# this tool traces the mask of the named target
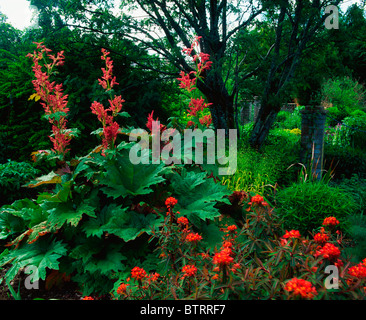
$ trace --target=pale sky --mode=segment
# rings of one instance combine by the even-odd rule
[[[11,24],[15,28],[22,30],[27,27],[31,26],[32,22],[32,17],[33,15],[32,10],[30,7],[30,2],[26,0],[0,0],[0,11],[8,17],[7,22]]]
[[[8,22],[16,28],[22,30],[32,25],[34,23],[37,21],[32,21],[33,13],[31,7],[30,9],[29,1],[25,0],[0,0],[0,11],[8,17],[7,23]],[[360,2],[360,0],[343,0],[344,4],[341,7],[343,11],[350,5],[354,3]]]

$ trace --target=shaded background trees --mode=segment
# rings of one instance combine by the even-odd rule
[[[81,130],[85,138],[73,140],[74,150],[86,149],[95,144],[95,137],[87,135],[97,125],[90,112],[90,105],[94,99],[106,100],[97,83],[101,68],[100,51],[102,47],[110,50],[116,64],[116,75],[120,83],[116,90],[126,101],[123,108],[132,115],[132,124],[144,127],[147,115],[153,110],[163,122],[172,116],[182,116],[182,94],[177,87],[175,79],[181,70],[189,73],[193,69],[181,51],[182,47],[189,47],[194,36],[201,36],[201,50],[210,54],[213,65],[198,87],[207,100],[212,103],[211,110],[214,126],[218,128],[236,128],[238,124],[235,120],[235,109],[241,108],[241,100],[259,96],[262,101],[262,107],[251,136],[251,145],[258,148],[263,144],[282,104],[296,97],[301,104],[317,103],[322,83],[328,78],[350,76],[362,83],[365,79],[365,31],[366,25],[363,7],[356,5],[340,16],[340,30],[327,30],[324,26],[324,7],[329,4],[337,4],[341,1],[247,1],[243,2],[227,1],[164,1],[121,1],[121,7],[117,9],[114,1],[86,0],[58,1],[30,0],[38,9],[39,28],[29,29],[22,32],[8,24],[5,17],[1,17],[0,60],[0,108],[1,124],[0,143],[4,146],[0,152],[2,160],[10,158],[28,161],[31,151],[48,147],[47,129],[40,119],[42,111],[38,102],[27,100],[33,91],[30,61],[24,56],[35,48],[31,41],[43,41],[55,51],[65,50],[66,63],[59,71],[57,80],[64,83],[65,92],[69,95],[70,121]]]

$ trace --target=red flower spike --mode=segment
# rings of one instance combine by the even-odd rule
[[[38,52],[30,53],[26,56],[32,58],[33,62],[33,66],[32,68],[36,79],[32,81],[37,96],[42,100],[41,104],[44,109],[46,115],[50,116],[48,119],[52,125],[53,137],[49,137],[53,143],[54,147],[53,149],[56,153],[64,156],[69,150],[67,147],[69,145],[71,138],[66,133],[66,117],[69,110],[67,107],[68,102],[67,100],[68,96],[63,94],[62,84],[57,84],[54,82],[50,82],[49,78],[49,74],[51,74],[54,67],[59,66],[64,64],[64,58],[63,51],[57,53],[57,56],[49,53],[53,51],[47,48],[46,48],[41,41],[40,43],[36,43]],[[47,59],[51,60],[51,63],[45,63],[43,67],[39,62],[41,60]],[[56,119],[52,115],[58,113],[62,114]],[[43,68],[47,68],[47,72],[43,72]]]

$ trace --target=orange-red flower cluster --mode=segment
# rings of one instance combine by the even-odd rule
[[[231,248],[227,247],[222,249],[220,249],[222,250],[216,253],[215,254],[213,258],[213,263],[221,267],[224,266],[226,266],[233,262],[233,257],[231,257],[232,252]]]
[[[325,259],[332,260],[330,261],[335,260],[339,257],[341,253],[338,247],[337,247],[331,243],[328,242],[320,249],[315,252],[314,256],[317,257],[322,256],[324,260]]]
[[[315,288],[312,284],[313,283],[303,279],[293,278],[287,282],[284,288],[284,290],[289,291],[287,292],[291,293],[296,296],[301,296],[299,297],[311,299],[317,294],[317,292]]]
[[[160,274],[155,272],[155,273],[149,275],[148,278],[149,283],[152,282],[156,282],[160,276]]]
[[[249,207],[249,208],[245,210],[250,211],[252,205],[267,206],[268,204],[261,195],[258,194],[252,197],[250,202],[248,203]]]
[[[117,294],[124,295],[127,293],[127,288],[129,285],[130,284],[122,283],[117,289]]]
[[[352,276],[357,277],[355,278],[361,279],[366,278],[366,257],[363,261],[356,265],[350,268],[349,267],[348,273]]]
[[[323,245],[324,244],[328,241],[329,241],[330,238],[328,234],[326,233],[325,232],[324,228],[321,228],[319,233],[315,234],[314,237],[314,241],[318,243],[319,244]]]
[[[235,225],[231,225],[227,227],[227,232],[235,232],[237,230],[237,226]]]
[[[189,222],[187,218],[185,217],[180,217],[177,219],[177,223],[184,226],[188,226]]]
[[[184,279],[186,277],[194,277],[197,272],[197,268],[193,265],[185,265],[182,269],[183,274],[182,279]]]
[[[322,224],[325,226],[335,226],[339,224],[339,221],[334,217],[329,217],[325,218]]]
[[[282,236],[283,239],[296,238],[300,238],[301,236],[299,231],[298,230],[294,230],[288,231],[286,229],[285,233],[286,234]]]
[[[189,233],[186,237],[186,241],[189,242],[197,242],[201,240],[202,240],[202,236],[197,233],[194,233],[193,232]]]
[[[134,267],[131,271],[131,277],[136,279],[137,280],[141,280],[146,277],[146,271],[142,268],[135,266],[137,267]]]
[[[176,198],[172,197],[168,197],[165,202],[165,204],[168,209],[174,207],[178,202],[178,200]]]

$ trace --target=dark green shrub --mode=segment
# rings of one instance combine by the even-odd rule
[[[344,225],[348,216],[357,211],[357,206],[353,197],[347,192],[338,187],[331,186],[323,182],[315,182],[308,181],[301,183],[295,183],[291,186],[278,191],[275,197],[277,210],[280,216],[284,221],[284,227],[287,229],[297,229],[303,232],[317,228],[327,216],[336,216],[339,221]]]
[[[344,147],[340,147],[336,145],[331,145],[325,142],[324,147],[324,159],[325,163],[324,168],[327,170],[331,168],[335,168],[334,175],[335,173],[335,178],[340,178],[344,176],[349,179],[353,174],[357,174],[364,179],[366,176],[366,152],[365,152],[358,148],[353,148],[352,146]]]
[[[9,160],[9,161],[3,164],[0,164],[0,205],[13,202],[14,200],[31,195],[30,190],[26,188],[22,188],[22,184],[23,185],[33,179],[39,174],[39,170],[35,169],[31,164],[24,162],[18,162]]]
[[[287,111],[279,111],[276,118],[276,123],[275,121],[274,127],[282,127],[283,123],[287,120],[290,115],[291,114]]]
[[[339,121],[341,121],[346,117],[351,115],[351,113],[358,109],[364,109],[365,97],[365,88],[360,84],[356,81],[348,77],[344,77],[342,78],[330,79],[325,82],[322,86],[321,92],[323,104],[324,103],[333,105],[328,109],[328,111],[332,117]],[[335,126],[335,123],[331,124]]]
[[[350,216],[348,222],[349,227],[348,228],[348,233],[350,237],[354,242],[354,246],[349,246],[346,251],[351,257],[352,261],[357,262],[361,261],[365,258],[366,254],[366,217],[362,214],[360,215]]]
[[[366,151],[366,113],[358,113],[354,116],[346,117],[343,121],[345,132],[348,137],[351,146],[356,148],[360,148]]]
[[[298,106],[293,112],[284,111],[280,111],[277,115],[275,126],[276,127],[284,129],[290,129],[301,128],[301,116],[300,111],[302,107]]]
[[[339,182],[337,184],[340,188],[351,194],[357,204],[359,213],[354,215],[351,215],[348,220],[348,225],[347,232],[352,240],[354,245],[350,246],[347,250],[351,257],[354,262],[362,261],[366,255],[366,219],[365,215],[366,211],[366,179],[361,179],[358,175],[354,175],[349,179],[343,179]]]
[[[352,195],[356,202],[359,207],[359,212],[362,214],[366,213],[366,179],[361,179],[358,175],[354,174],[351,178],[347,179],[348,178],[345,178],[340,181],[336,183],[332,183],[333,186],[333,184],[338,186],[338,187]]]

